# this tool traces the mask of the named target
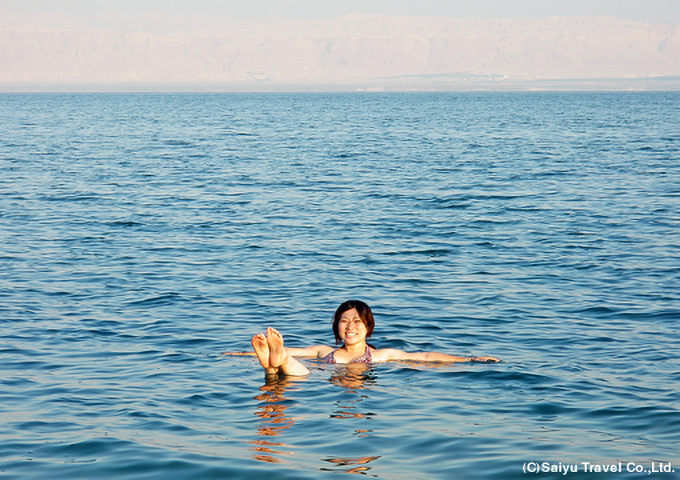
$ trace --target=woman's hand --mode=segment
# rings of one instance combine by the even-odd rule
[[[487,356],[483,356],[481,357],[470,357],[470,362],[485,363],[497,363],[501,362],[501,360],[494,357]]]

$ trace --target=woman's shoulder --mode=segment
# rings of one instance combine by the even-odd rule
[[[337,349],[337,347],[334,347],[326,345],[317,345],[312,348],[315,348],[317,352],[320,357],[323,357],[327,355]]]

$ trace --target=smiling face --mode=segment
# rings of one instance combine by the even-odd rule
[[[370,307],[364,302],[357,300],[349,300],[340,305],[336,311],[334,316],[333,327],[336,343],[343,341],[348,341],[344,339],[345,333],[357,334],[361,332],[351,330],[349,327],[353,326],[355,322],[348,323],[350,319],[354,320],[358,319],[362,326],[357,327],[362,330],[364,339],[371,337],[374,327],[374,318]],[[341,337],[341,328],[340,323],[343,319],[347,323],[342,326],[343,333]],[[350,335],[351,338],[356,335]]]
[[[346,346],[358,344],[365,341],[368,333],[367,328],[364,322],[361,318],[356,308],[352,308],[341,315],[338,325],[338,334]]]

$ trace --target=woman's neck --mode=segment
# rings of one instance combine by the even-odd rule
[[[363,354],[365,352],[367,344],[366,344],[365,340],[361,341],[361,342],[351,345],[343,344],[343,348],[350,353],[359,353]]]

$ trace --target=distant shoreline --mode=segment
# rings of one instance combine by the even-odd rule
[[[153,30],[132,32],[92,29],[36,28],[24,23],[0,27],[0,91],[275,91],[401,91],[680,90],[680,26],[626,21],[601,16],[482,20],[478,19],[428,18],[370,15],[350,15],[332,19],[282,22],[251,28],[223,26],[183,33],[181,28],[161,35]]]
[[[90,83],[0,83],[0,93],[176,93],[314,93],[387,92],[510,92],[555,91],[573,92],[680,91],[680,77],[674,77],[587,79],[575,79],[567,80],[547,79],[528,81],[453,81],[449,83],[442,81],[436,83],[389,80],[382,82],[315,84],[277,84],[269,82],[239,83],[150,83],[143,82]]]

